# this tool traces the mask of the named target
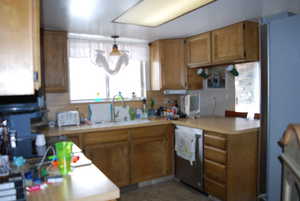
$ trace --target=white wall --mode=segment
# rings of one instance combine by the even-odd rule
[[[262,12],[261,16],[268,16],[276,14],[283,12],[289,12],[300,13],[300,0],[263,0],[262,3]]]

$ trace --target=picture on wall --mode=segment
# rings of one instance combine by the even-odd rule
[[[216,67],[214,68],[209,68],[208,70],[208,74],[209,76],[207,80],[207,87],[210,88],[225,88],[226,82],[226,77],[225,68],[223,67]]]

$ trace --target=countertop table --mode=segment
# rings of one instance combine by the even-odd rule
[[[65,176],[63,182],[54,184],[49,184],[47,188],[43,190],[35,192],[27,193],[27,201],[114,201],[120,197],[120,191],[118,187],[110,180],[93,164],[74,168],[73,169],[70,175]],[[89,160],[85,157],[81,157],[80,160]],[[80,150],[76,145],[77,150]]]

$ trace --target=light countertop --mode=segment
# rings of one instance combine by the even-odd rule
[[[260,128],[260,120],[252,120],[241,118],[214,117],[201,117],[197,119],[172,120],[152,120],[139,123],[135,124],[119,124],[117,123],[89,125],[75,126],[66,127],[58,128],[50,128],[42,131],[45,135],[50,136],[56,136],[76,134],[92,132],[125,129],[150,126],[172,124],[186,126],[195,128],[199,128],[207,131],[211,131],[226,134],[239,134],[251,132],[256,131]]]
[[[226,134],[240,134],[252,132],[257,131],[260,127],[260,121],[258,120],[253,120],[242,118],[238,118],[218,117],[202,117],[198,119],[189,119],[177,121],[173,121],[174,124],[179,125],[191,127],[198,128],[208,131],[209,131]]]
[[[53,184],[49,184],[46,189],[34,192],[27,193],[27,201],[113,201],[120,198],[120,192],[119,188],[108,179],[94,164],[73,168],[72,172],[68,175],[64,177],[64,181],[60,183]],[[85,160],[82,156],[79,160]],[[76,145],[78,151],[80,150]]]

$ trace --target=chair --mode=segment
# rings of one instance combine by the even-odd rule
[[[255,113],[254,115],[254,119],[258,119],[257,120],[261,119],[261,114],[259,113]]]
[[[236,117],[247,118],[248,113],[246,112],[238,112],[227,110],[225,112],[225,117]]]

